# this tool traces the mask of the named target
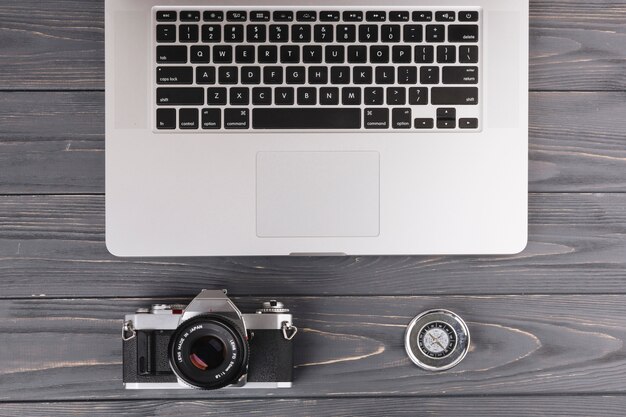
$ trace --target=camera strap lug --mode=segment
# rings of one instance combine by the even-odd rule
[[[283,334],[284,338],[289,341],[293,339],[293,337],[297,334],[298,330],[296,326],[293,325],[287,321],[283,321],[281,325],[281,327]]]
[[[127,320],[123,323],[122,332],[122,337],[123,341],[127,341],[131,340],[136,336],[136,332],[132,321],[131,320]]]

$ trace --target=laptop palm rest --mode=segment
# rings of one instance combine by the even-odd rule
[[[363,151],[365,152],[261,152],[257,153],[256,178],[256,232],[258,237],[374,237],[379,235],[380,195],[380,156],[378,152]]]

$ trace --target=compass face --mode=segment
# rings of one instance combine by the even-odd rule
[[[432,358],[438,359],[447,357],[455,349],[457,341],[456,334],[454,330],[451,326],[443,322],[437,321],[426,324],[421,330],[418,336],[418,344],[421,351],[426,355]]]

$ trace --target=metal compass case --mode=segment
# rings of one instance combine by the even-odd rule
[[[528,0],[398,0],[394,1],[354,0],[274,0],[270,2],[198,0],[105,0],[106,85],[106,244],[111,253],[121,256],[197,256],[317,254],[507,254],[520,252],[527,244],[528,81]],[[460,49],[464,38],[453,39],[451,25],[460,25],[465,10],[475,13],[474,66],[470,100],[455,107],[459,125],[446,125],[445,84],[427,87],[433,99],[424,106],[387,106],[389,114],[414,115],[406,124],[377,125],[365,104],[328,106],[325,111],[299,114],[325,114],[341,128],[305,129],[328,120],[322,117],[305,119],[271,117],[275,102],[260,108],[251,104],[238,110],[250,115],[249,122],[226,121],[218,130],[211,122],[190,131],[182,118],[167,130],[159,130],[169,122],[158,119],[159,104],[168,104],[168,94],[158,90],[157,11],[199,11],[197,25],[201,31],[212,11],[256,13],[265,11],[276,20],[276,10],[334,12],[344,20],[327,23],[336,28],[351,18],[349,11],[381,11],[388,16],[399,10],[410,12],[451,10],[458,16],[457,22],[434,22],[451,34],[445,41]],[[192,112],[216,113],[204,93],[209,86],[192,85],[202,92]],[[414,45],[426,45],[429,22],[417,22],[419,15],[408,22],[424,28],[424,39]],[[360,122],[347,124],[333,116],[333,111]],[[236,117],[228,102],[222,110],[223,118]],[[433,129],[418,121],[422,116],[437,120]],[[221,28],[231,23],[226,19],[214,24]],[[447,71],[452,78],[459,74],[453,68]],[[410,62],[421,73],[422,63]],[[420,82],[428,81],[428,74],[420,74]],[[295,19],[283,25],[302,24]],[[169,23],[179,29],[180,20]],[[181,110],[170,102],[169,109]],[[296,110],[298,105],[281,107]]]

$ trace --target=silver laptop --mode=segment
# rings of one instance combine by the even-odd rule
[[[113,255],[127,256],[300,255],[335,254],[374,255],[427,254],[507,254],[520,252],[527,243],[528,81],[528,0],[383,1],[325,0],[320,1],[106,0],[106,243]]]

